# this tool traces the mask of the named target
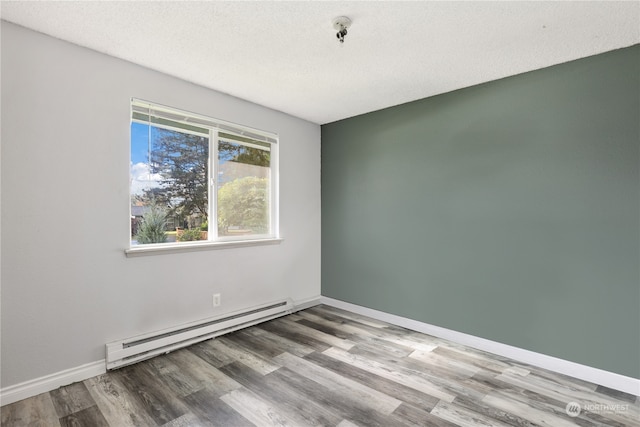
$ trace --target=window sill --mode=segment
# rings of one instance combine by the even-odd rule
[[[280,244],[285,239],[279,238],[270,238],[268,239],[245,240],[235,241],[201,242],[170,244],[153,244],[141,245],[129,248],[124,251],[127,257],[135,257],[166,254],[214,250],[232,248]]]

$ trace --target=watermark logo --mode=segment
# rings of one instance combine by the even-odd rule
[[[565,410],[568,416],[572,417],[576,417],[580,415],[581,411],[581,407],[579,403],[575,402],[569,402],[566,406]]]
[[[580,404],[576,402],[570,402],[565,406],[565,411],[569,417],[578,417],[583,411],[586,412],[598,414],[613,414],[628,411],[629,407],[629,404],[602,404],[594,403]]]

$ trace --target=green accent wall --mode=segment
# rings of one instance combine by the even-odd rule
[[[409,103],[322,126],[322,295],[640,379],[640,45],[607,53]]]

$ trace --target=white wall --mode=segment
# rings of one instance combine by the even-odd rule
[[[320,126],[10,24],[2,21],[2,104],[1,203],[2,255],[1,358],[2,388],[103,359],[105,342],[171,326],[289,296],[298,301],[320,295]],[[132,96],[278,133],[280,137],[280,228],[284,242],[278,245],[126,258],[124,252],[129,240],[129,103]],[[213,291],[222,293],[223,305],[217,312],[210,306]]]

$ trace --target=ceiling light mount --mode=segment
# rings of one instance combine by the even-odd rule
[[[341,16],[333,19],[333,28],[338,31],[336,36],[341,45],[344,43],[344,39],[347,34],[347,30],[351,25],[352,22],[351,19],[345,16]]]

